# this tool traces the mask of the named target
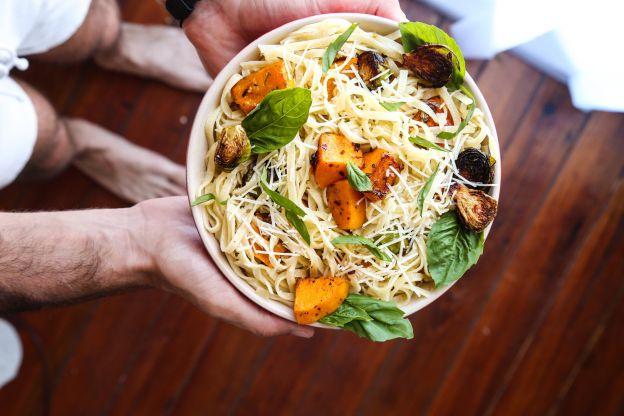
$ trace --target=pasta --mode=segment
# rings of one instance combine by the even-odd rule
[[[459,90],[451,91],[446,88],[424,88],[406,68],[400,65],[403,50],[398,31],[384,36],[357,28],[344,45],[334,65],[323,75],[321,64],[323,53],[332,41],[349,27],[349,22],[339,19],[329,19],[302,28],[290,34],[277,45],[259,45],[260,60],[242,63],[240,73],[233,75],[226,84],[218,107],[209,115],[205,130],[208,147],[205,176],[197,195],[211,193],[227,204],[210,203],[204,205],[204,227],[216,237],[234,271],[262,296],[293,306],[295,281],[300,277],[332,276],[348,276],[352,292],[403,305],[417,298],[428,296],[434,286],[427,268],[426,251],[427,235],[432,225],[452,204],[449,188],[453,175],[457,173],[454,160],[465,147],[487,148],[490,135],[482,110],[476,108],[466,127],[452,140],[440,140],[436,135],[441,131],[455,131],[462,120],[466,118],[472,98]],[[226,127],[241,124],[246,114],[232,105],[231,88],[243,77],[278,60],[282,61],[295,86],[309,89],[313,95],[309,118],[293,141],[279,150],[259,155],[227,172],[218,171],[214,161],[216,136]],[[384,199],[367,204],[366,221],[357,234],[373,240],[379,247],[392,252],[391,262],[380,261],[363,246],[355,245],[332,246],[332,239],[346,233],[337,227],[328,208],[326,190],[319,188],[314,179],[310,159],[317,149],[319,134],[341,133],[364,150],[383,148],[403,163],[404,169],[394,172],[399,178]],[[289,223],[281,209],[260,189],[259,182],[263,170],[269,171],[268,181],[272,188],[305,210],[304,220],[312,241],[308,246]],[[386,55],[389,67],[379,76],[381,87],[370,91],[356,69],[349,66],[350,60],[368,49]],[[448,152],[415,146],[409,138],[419,136],[446,148]],[[417,202],[419,194],[435,170],[435,175],[421,213]],[[435,112],[427,101],[436,97],[442,100],[442,112]],[[398,111],[389,111],[380,103],[403,103]],[[268,256],[269,266],[255,258],[254,253]]]

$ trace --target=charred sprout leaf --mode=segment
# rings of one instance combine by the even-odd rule
[[[227,204],[227,200],[222,201],[218,200],[214,194],[210,193],[201,196],[195,199],[191,204],[192,207],[208,202],[213,200],[217,202],[222,205],[226,205]]]
[[[356,190],[362,192],[372,191],[372,183],[369,177],[356,165],[351,162],[347,162],[347,179],[350,185]]]
[[[225,127],[222,131],[216,146],[215,157],[214,157],[216,166],[223,171],[231,171],[240,164],[248,160],[251,153],[251,144],[244,129],[239,125]]]
[[[493,176],[493,171],[489,156],[475,148],[467,148],[459,154],[456,162],[456,166],[461,177],[469,181],[477,183],[488,184],[492,182]]]
[[[405,104],[405,102],[380,102],[380,105],[389,111],[394,111],[398,110],[401,106]]]
[[[430,191],[439,168],[439,165],[428,179],[419,193],[417,199],[420,214],[423,215],[424,203]]]
[[[456,188],[453,198],[456,204],[459,218],[464,226],[468,229],[475,232],[482,232],[494,219],[497,212],[497,201],[481,190],[470,189],[463,185],[459,184]]]
[[[404,318],[404,314],[394,303],[356,294],[349,294],[341,306],[333,313],[318,321],[325,324],[339,327],[354,332],[359,336],[377,342],[382,342],[397,338],[413,339],[413,329],[409,320]]]
[[[448,149],[443,148],[436,144],[426,139],[419,136],[414,136],[416,137],[410,137],[409,140],[414,144],[421,147],[426,148],[442,151],[446,152],[450,152],[450,150]]]
[[[327,73],[335,58],[337,54],[359,24],[353,23],[346,31],[336,38],[336,40],[329,45],[324,54],[322,60],[322,67],[323,75]]]
[[[440,132],[437,136],[443,139],[448,140],[452,139],[458,134],[467,126],[473,115],[476,108],[476,101],[473,95],[469,92],[465,86],[462,86],[461,89],[463,93],[472,99],[470,106],[469,104],[468,112],[465,118],[461,122],[458,127],[456,131],[452,132]]]
[[[453,64],[453,81],[449,86],[454,88],[458,88],[462,85],[465,75],[465,61],[461,51],[455,40],[442,30],[432,25],[428,25],[420,22],[405,22],[399,24],[404,51],[408,53],[420,46],[426,44],[434,44],[446,46],[452,52]]]
[[[242,126],[246,131],[252,146],[251,152],[255,154],[264,153],[279,149],[291,142],[308,119],[309,112],[312,102],[311,91],[304,88],[289,88],[280,90],[275,90],[266,95],[262,101],[242,122]]]
[[[484,236],[482,232],[478,233],[465,229],[461,224],[454,211],[448,211],[435,222],[427,238],[427,256],[428,270],[437,287],[452,283],[461,277],[470,267],[476,263],[483,251],[484,243]]]
[[[260,184],[262,189],[270,198],[273,202],[285,209],[285,215],[290,224],[297,230],[307,244],[310,245],[310,236],[307,227],[301,217],[305,216],[305,211],[289,199],[283,196],[277,192],[270,189],[268,184],[266,181],[266,171],[264,171],[260,180]]]
[[[444,46],[429,44],[418,46],[414,51],[403,55],[405,65],[427,86],[435,88],[440,88],[448,83],[453,73],[453,56],[451,51]]]
[[[386,64],[385,59],[380,53],[372,51],[366,51],[358,54],[358,71],[361,77],[369,89],[374,89],[380,87],[382,79],[378,76],[387,69],[385,65]]]
[[[342,235],[333,239],[331,243],[334,245],[345,244],[363,245],[376,257],[381,260],[386,261],[391,261],[391,257],[387,253],[381,249],[371,240],[365,237],[356,235]]]

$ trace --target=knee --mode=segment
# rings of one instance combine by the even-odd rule
[[[72,161],[76,152],[74,144],[64,120],[57,117],[53,123],[48,123],[47,127],[38,129],[38,136],[32,156],[21,175],[19,179],[30,180],[42,180],[52,178],[66,168]]]
[[[106,51],[114,48],[117,43],[120,36],[121,26],[121,22],[119,9],[116,0],[92,0],[97,10],[94,14],[96,17],[96,24],[98,28],[99,37],[98,42],[93,52],[96,53]]]

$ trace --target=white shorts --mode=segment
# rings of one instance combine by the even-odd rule
[[[87,15],[91,0],[0,0],[0,189],[12,182],[20,173],[30,158],[37,138],[37,117],[32,103],[21,87],[9,77],[9,73],[13,68],[26,69],[27,61],[20,57],[26,55],[45,52],[67,41],[79,28]]]

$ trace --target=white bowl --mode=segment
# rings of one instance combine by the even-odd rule
[[[209,113],[218,106],[224,85],[231,76],[239,71],[241,62],[259,59],[258,44],[277,44],[290,33],[306,25],[319,22],[328,18],[339,18],[358,23],[362,29],[379,33],[385,35],[398,30],[398,23],[392,20],[371,15],[350,13],[340,13],[313,16],[288,23],[258,38],[240,52],[222,69],[205,95],[197,112],[192,128],[187,154],[187,183],[189,196],[191,200],[195,197],[205,173],[205,157],[207,150],[204,128]],[[250,286],[234,272],[220,248],[217,239],[204,228],[202,208],[198,206],[192,209],[194,220],[202,240],[212,258],[226,278],[242,293],[261,307],[287,320],[294,321],[294,316],[291,308],[279,302],[262,297]],[[496,159],[494,181],[498,186],[492,188],[491,195],[498,200],[500,192],[501,166],[500,150],[496,131],[492,116],[483,96],[470,75],[466,73],[465,82],[475,97],[479,108],[484,112],[486,122],[491,132],[489,146],[492,156]],[[401,307],[406,315],[410,315],[430,304],[452,287],[452,284],[433,290],[429,297],[415,300]],[[489,232],[491,224],[485,231],[485,238]],[[318,323],[313,326],[330,327]]]

